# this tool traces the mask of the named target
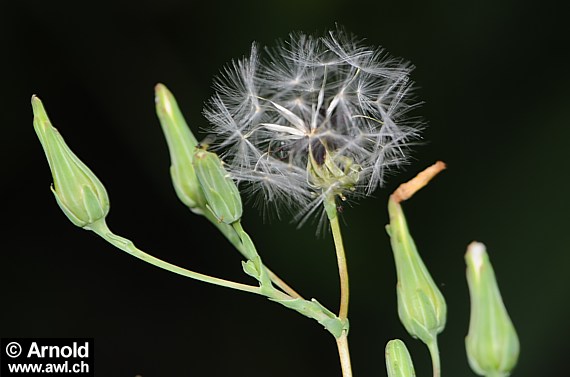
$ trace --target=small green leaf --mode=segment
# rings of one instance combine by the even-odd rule
[[[256,279],[256,280],[260,280],[260,273],[257,269],[254,262],[250,260],[248,261],[242,261],[242,266],[245,273],[250,276]]]

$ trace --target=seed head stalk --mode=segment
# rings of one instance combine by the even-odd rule
[[[335,246],[340,282],[340,305],[338,317],[342,320],[347,320],[349,301],[349,281],[346,257],[342,239],[342,236],[338,219],[338,214],[334,195],[328,195],[324,203],[326,212],[331,225],[331,229]],[[352,373],[350,356],[346,329],[337,340],[337,344],[343,377],[352,377]]]
[[[255,202],[264,209],[273,208],[280,217],[279,210],[286,208],[301,225],[324,205],[334,239],[340,280],[340,306],[337,320],[346,325],[349,302],[349,284],[347,266],[336,205],[337,198],[368,196],[383,183],[385,172],[406,162],[408,149],[419,136],[422,125],[421,119],[408,116],[409,112],[419,105],[412,96],[413,86],[408,76],[414,67],[401,59],[392,57],[381,48],[366,46],[355,36],[338,28],[320,37],[295,32],[286,40],[278,42],[274,48],[260,49],[255,42],[248,57],[231,62],[214,82],[215,93],[204,108],[204,114],[211,124],[210,131],[217,136],[212,148],[220,153],[229,174],[249,196],[258,196]],[[339,334],[334,334],[337,341],[343,377],[352,377],[346,327]],[[280,287],[294,298],[288,287]]]
[[[335,247],[340,280],[340,289],[341,295],[340,302],[339,317],[341,320],[345,320],[348,314],[349,298],[349,282],[346,257],[344,249],[340,227],[337,213],[336,204],[334,196],[331,195],[326,198],[325,207],[328,218],[329,219]]]

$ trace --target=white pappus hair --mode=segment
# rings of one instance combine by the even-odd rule
[[[256,43],[252,45],[250,55],[227,66],[214,83],[215,93],[205,106],[204,114],[211,124],[208,132],[214,134],[216,139],[214,148],[219,151],[233,178],[250,194],[259,194],[258,203],[288,209],[301,216],[313,213],[327,195],[334,195],[344,200],[348,197],[369,195],[383,183],[386,172],[406,162],[410,145],[419,138],[422,123],[419,118],[409,116],[408,112],[420,104],[411,97],[412,85],[409,75],[413,67],[403,60],[391,57],[382,49],[365,46],[362,41],[339,28],[321,37],[295,33],[272,48],[264,48],[261,55]]]

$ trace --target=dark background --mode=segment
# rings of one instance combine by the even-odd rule
[[[316,323],[263,298],[195,282],[142,263],[71,224],[60,211],[49,189],[51,175],[32,126],[31,94],[41,97],[53,122],[71,147],[104,181],[112,201],[109,226],[160,258],[206,273],[252,283],[241,271],[239,256],[205,220],[191,214],[177,199],[170,184],[168,151],[154,112],[153,86],[163,81],[175,94],[194,132],[207,124],[201,115],[202,103],[212,94],[211,79],[226,62],[246,54],[254,39],[265,46],[295,30],[323,32],[338,23],[365,39],[413,62],[419,97],[426,102],[420,113],[429,121],[424,146],[418,147],[407,170],[389,179],[387,187],[343,212],[343,225],[351,278],[351,352],[355,376],[385,376],[383,352],[387,340],[401,337],[410,348],[419,377],[431,374],[427,350],[404,331],[397,318],[393,260],[385,232],[387,195],[399,184],[439,158],[447,162],[449,169],[405,206],[408,220],[424,259],[448,301],[448,325],[440,340],[444,376],[471,376],[463,349],[470,311],[463,256],[467,244],[474,239],[487,243],[507,307],[520,336],[521,356],[515,376],[567,376],[570,267],[568,143],[570,139],[567,13],[553,1],[307,1],[159,1],[125,2],[4,1],[0,7],[0,35],[2,78],[1,106],[2,216],[0,337],[95,337],[98,376],[341,376],[333,338]],[[338,281],[331,237],[315,239],[313,225],[297,230],[288,221],[264,223],[256,210],[247,208],[244,225],[258,245],[265,262],[307,297],[315,297],[335,311],[338,304]]]

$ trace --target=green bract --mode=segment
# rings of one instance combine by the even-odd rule
[[[51,124],[40,99],[33,95],[32,102],[34,116],[33,125],[45,152],[52,174],[54,182],[52,189],[58,204],[66,215],[76,226],[88,228],[90,224],[105,218],[109,210],[109,200],[106,190],[100,181],[92,172],[68,147],[60,134]]]
[[[465,258],[467,266],[467,279],[470,293],[471,305],[471,311],[469,331],[465,341],[469,364],[476,373],[483,376],[508,376],[517,363],[519,352],[519,341],[515,330],[502,300],[493,269],[484,245],[474,242],[469,245]]]
[[[386,365],[388,377],[415,377],[414,366],[407,348],[404,343],[400,339],[389,340],[386,346],[385,353]]]
[[[205,209],[205,199],[198,182],[192,163],[194,152],[198,143],[188,126],[182,114],[172,93],[162,84],[158,84],[155,88],[155,93],[156,111],[166,138],[169,149],[171,161],[170,173],[175,190],[179,199],[195,213],[202,214]]]
[[[323,161],[320,163],[316,161],[312,154],[309,155],[307,167],[310,179],[312,185],[320,188],[324,191],[331,190],[333,194],[343,197],[343,193],[354,191],[357,184],[360,178],[360,172],[361,168],[350,158],[342,155],[334,156],[327,150]]]
[[[430,275],[417,250],[414,242],[409,232],[404,214],[401,205],[391,198],[388,205],[390,224],[387,228],[391,241],[398,277],[397,289],[398,311],[400,320],[410,335],[421,340],[428,345],[435,341],[436,335],[444,329],[446,320],[446,304],[443,296]]]
[[[222,165],[221,161],[216,154],[205,150],[200,149],[195,152],[193,159],[193,165],[199,182],[206,200],[206,205],[220,222],[231,224],[240,219],[242,215],[242,203],[238,188]]]

